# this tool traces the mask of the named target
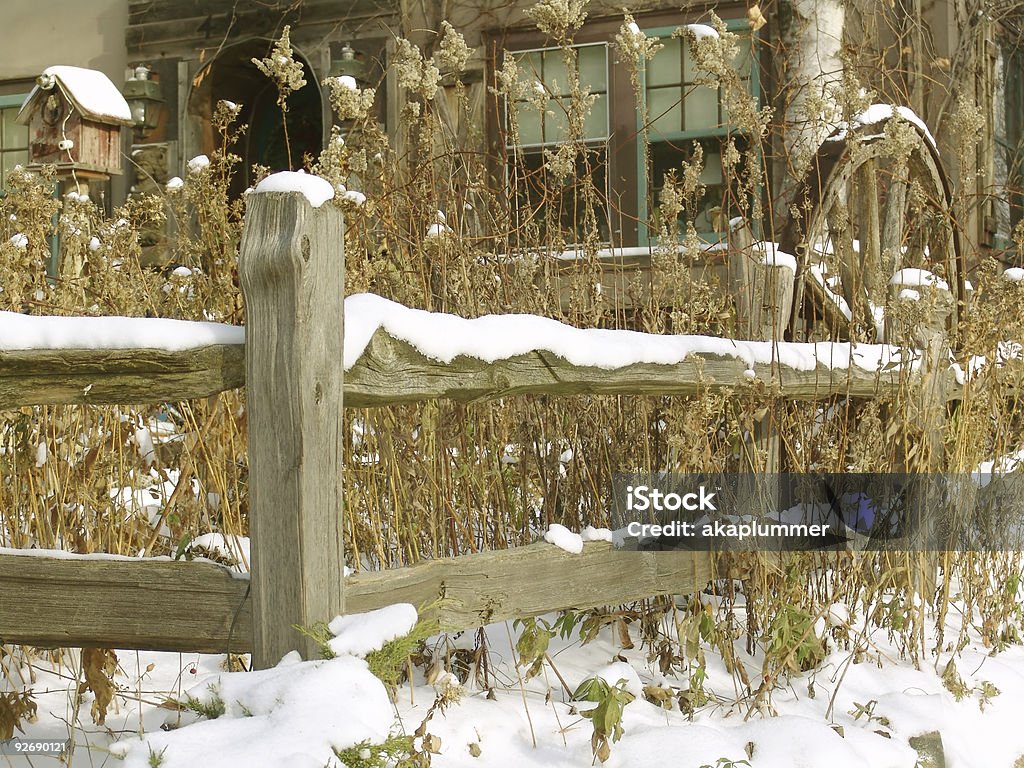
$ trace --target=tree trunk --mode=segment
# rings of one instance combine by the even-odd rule
[[[782,107],[784,111],[784,127],[782,133],[783,154],[778,171],[780,186],[777,198],[776,221],[785,221],[803,179],[820,144],[834,129],[841,117],[841,105],[837,94],[842,85],[844,65],[841,56],[845,14],[842,0],[782,0],[779,11],[782,47],[781,60]]]

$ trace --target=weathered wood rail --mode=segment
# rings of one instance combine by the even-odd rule
[[[47,557],[8,550],[0,555],[0,592],[17,598],[0,600],[0,641],[44,647],[90,646],[218,653],[252,651],[254,623],[248,578],[235,576],[215,562],[125,558]],[[667,552],[630,553],[625,574],[621,555],[604,542],[587,543],[582,554],[575,556],[541,541],[528,546],[423,562],[409,567],[352,574],[344,580],[346,611],[357,613],[404,601],[420,607],[438,602],[434,615],[443,631],[456,631],[495,621],[539,615],[564,608],[585,608],[600,604],[617,604],[665,593],[689,594],[711,580],[712,557],[705,553],[684,554]]]
[[[204,397],[245,385],[245,357],[244,344],[210,346],[172,352],[155,349],[120,349],[0,350],[0,402],[6,409],[31,405],[155,403]]]
[[[448,365],[428,358],[407,342],[378,329],[358,362],[345,374],[343,388],[345,407],[372,407],[442,398],[464,401],[493,399],[521,394],[686,395],[736,388],[748,383],[751,369],[760,380],[777,382],[781,396],[794,400],[817,400],[834,396],[881,397],[893,394],[906,382],[906,373],[897,367],[883,371],[855,367],[833,368],[822,362],[810,371],[767,363],[750,365],[738,358],[706,353],[692,353],[675,365],[637,364],[611,369],[577,366],[544,349],[492,363],[466,356]],[[0,401],[8,408],[32,405],[157,403],[198,398],[245,385],[244,344],[205,347],[181,352],[154,350],[122,350],[0,351]],[[948,371],[950,399],[956,399],[959,393],[954,374]],[[811,351],[813,344],[791,344]]]
[[[693,592],[712,578],[713,558],[705,553],[620,553],[601,543],[588,544],[581,555],[571,555],[546,543],[426,562],[409,567],[342,577],[340,409],[439,398],[474,400],[530,393],[688,395],[743,386],[752,376],[769,382],[783,398],[798,400],[840,396],[881,397],[913,384],[921,374],[899,364],[874,370],[818,364],[805,370],[781,364],[775,355],[759,365],[719,353],[692,353],[673,365],[633,364],[611,370],[573,365],[553,353],[537,350],[490,363],[463,355],[447,365],[428,358],[408,342],[378,328],[358,361],[346,372],[341,367],[343,257],[341,212],[330,206],[312,207],[300,193],[253,194],[247,213],[240,268],[247,309],[246,344],[222,345],[171,353],[151,349],[0,351],[0,407],[68,403],[140,403],[188,399],[246,385],[249,412],[251,579],[238,578],[211,563],[75,557],[0,552],[0,642],[48,646],[77,645],[218,652],[252,650],[257,667],[272,665],[292,647],[307,655],[316,653],[312,642],[291,628],[400,601],[422,606],[434,602],[443,629],[464,629],[486,622],[568,608],[620,603],[657,594]],[[752,273],[767,281],[780,277],[781,290],[755,289],[739,307],[752,337],[777,339],[781,318],[789,317],[793,280],[786,267],[752,263]],[[945,397],[954,398],[958,390],[952,372],[930,370],[930,381],[943,378]],[[742,249],[735,258],[750,259]]]
[[[362,358],[344,375],[344,407],[372,407],[442,398],[464,401],[484,400],[524,394],[661,395],[689,396],[736,388],[748,382],[751,369],[758,379],[776,382],[780,396],[801,402],[839,396],[882,398],[894,395],[908,383],[907,373],[896,367],[878,372],[857,367],[835,368],[822,364],[809,371],[762,363],[751,366],[734,357],[695,353],[676,365],[638,364],[610,370],[575,366],[544,350],[490,363],[467,356],[450,365],[429,359],[406,342],[380,329],[374,334]],[[32,350],[0,351],[0,402],[5,408],[60,404],[101,405],[159,403],[201,398],[245,385],[244,344],[205,347],[177,352],[149,349],[123,350]],[[965,388],[951,368],[942,372],[946,401],[962,400]],[[812,347],[808,344],[790,344],[795,347]]]

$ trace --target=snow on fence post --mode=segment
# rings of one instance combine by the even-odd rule
[[[249,198],[240,252],[240,274],[246,309],[246,373],[249,440],[249,523],[252,546],[253,665],[256,669],[274,666],[288,650],[298,649],[305,659],[317,656],[316,643],[293,627],[328,621],[344,611],[342,516],[342,474],[343,338],[344,269],[342,212],[332,205],[314,206],[301,191],[263,191],[264,182]],[[289,189],[288,183],[269,185],[271,189]],[[293,190],[306,188],[297,179]]]
[[[793,299],[795,276],[795,259],[770,251],[762,251],[763,246],[755,245],[749,221],[737,219],[730,225],[728,260],[731,288],[736,302],[737,314],[737,338],[756,340],[782,341],[789,320]]]

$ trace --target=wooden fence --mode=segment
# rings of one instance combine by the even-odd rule
[[[249,436],[251,577],[240,577],[213,563],[47,554],[6,550],[0,556],[0,642],[43,646],[91,646],[206,652],[253,651],[255,667],[274,665],[290,648],[315,656],[313,642],[291,628],[403,601],[419,606],[434,603],[441,628],[451,630],[566,608],[616,604],[659,594],[694,592],[710,580],[714,563],[710,554],[669,552],[617,553],[606,543],[587,543],[579,556],[544,543],[424,562],[409,567],[343,576],[341,409],[440,398],[473,400],[528,393],[690,395],[744,385],[752,369],[787,399],[812,400],[841,395],[871,398],[890,395],[910,383],[936,401],[959,397],[961,389],[946,365],[927,355],[915,372],[902,365],[875,370],[819,364],[807,371],[773,362],[753,365],[726,354],[691,354],[676,365],[635,364],[611,370],[576,366],[543,349],[490,363],[464,356],[446,365],[429,359],[410,344],[378,328],[358,362],[346,372],[342,366],[344,258],[341,212],[330,206],[314,208],[299,193],[260,193],[250,197],[239,265],[247,312],[246,344],[212,346],[173,353],[151,349],[0,351],[0,407],[74,403],[106,404],[177,401],[247,385]],[[778,339],[791,310],[793,272],[755,259],[748,235],[738,232],[729,259],[738,290],[738,315],[748,338]],[[930,407],[929,418],[940,419],[945,407]],[[761,432],[753,437],[770,445],[772,436]]]

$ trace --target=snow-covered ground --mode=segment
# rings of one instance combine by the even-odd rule
[[[606,766],[699,768],[811,766],[882,768],[914,768],[919,758],[909,739],[932,730],[940,732],[948,768],[1012,768],[1024,753],[1024,647],[1012,646],[995,655],[976,640],[956,657],[946,652],[914,669],[882,630],[865,633],[863,617],[838,605],[818,627],[831,650],[817,669],[778,680],[764,706],[754,710],[718,654],[705,646],[704,683],[683,673],[663,675],[641,642],[636,625],[629,627],[633,648],[623,648],[621,629],[609,623],[591,643],[582,644],[577,631],[565,639],[555,634],[537,675],[525,681],[526,665],[517,666],[520,627],[498,623],[484,629],[485,656],[477,633],[437,636],[428,641],[427,662],[415,668],[415,684],[398,687],[393,704],[383,684],[371,674],[363,655],[409,628],[415,614],[408,605],[332,623],[334,660],[302,661],[293,653],[274,669],[251,673],[224,673],[224,657],[119,651],[118,692],[102,726],[94,725],[89,715],[93,694],[86,692],[76,701],[75,670],[38,659],[8,673],[31,681],[39,703],[38,718],[21,738],[66,739],[73,722],[74,766],[222,766],[319,768],[342,765],[331,748],[351,749],[349,768],[373,765],[376,754],[363,740],[379,744],[389,733],[414,737],[416,747],[432,749],[431,766],[542,768],[592,765],[592,721],[577,714],[596,705],[569,701],[575,688],[596,675],[637,697],[624,705],[621,739],[612,743]],[[755,688],[762,679],[763,655],[747,655],[739,639],[735,651]],[[222,701],[224,713],[212,720],[166,702],[188,700],[209,705]],[[679,708],[679,691],[702,688],[708,699],[689,716]],[[56,766],[56,759],[0,756],[0,766]],[[955,676],[946,669],[952,657]]]

